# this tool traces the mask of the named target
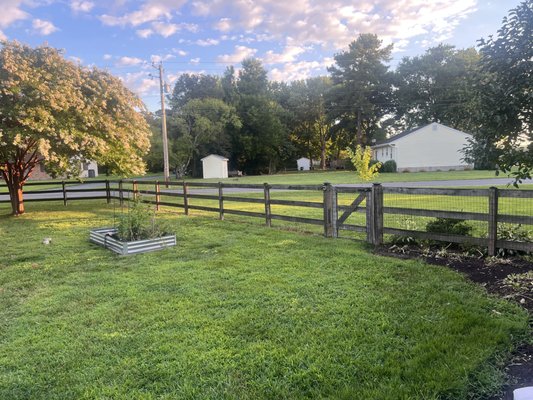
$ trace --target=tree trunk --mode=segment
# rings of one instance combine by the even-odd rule
[[[326,141],[324,137],[325,136],[322,136],[320,141],[321,143],[321,147],[320,164],[320,168],[323,170],[327,169],[326,168]]]
[[[24,207],[23,194],[23,185],[17,177],[13,177],[15,178],[7,182],[10,198],[12,209],[12,215],[16,216],[24,213],[25,211]]]

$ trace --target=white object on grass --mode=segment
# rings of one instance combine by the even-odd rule
[[[524,388],[515,389],[513,392],[513,396],[514,400],[533,400],[533,387],[522,387]]]

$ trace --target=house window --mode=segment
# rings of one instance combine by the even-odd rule
[[[385,154],[387,157],[388,155],[388,149],[387,147]]]
[[[89,163],[85,162],[82,164],[82,167],[85,172],[86,171],[89,169]]]
[[[39,164],[40,171],[41,173],[45,173],[46,172],[45,169],[44,164],[42,163]]]

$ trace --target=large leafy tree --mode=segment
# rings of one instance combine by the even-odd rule
[[[290,95],[288,103],[289,107],[293,116],[291,127],[292,139],[311,160],[316,158],[320,159],[320,165],[321,169],[326,169],[326,159],[329,148],[331,144],[331,131],[332,123],[328,119],[326,113],[326,98],[331,87],[331,80],[327,77],[316,77],[301,81],[293,81],[290,87]]]
[[[469,132],[477,131],[477,120],[476,116],[479,104],[476,88],[476,84],[480,77],[479,65],[480,57],[478,52],[474,49],[456,50],[454,46],[441,44],[435,47],[429,48],[423,55],[403,58],[396,70],[395,79],[396,90],[395,95],[397,106],[396,114],[401,128],[411,128],[436,122]]]
[[[179,109],[175,115],[176,136],[173,142],[173,162],[175,163],[176,175],[180,177],[186,173],[192,162],[194,168],[198,163],[200,157],[212,152],[226,156],[230,153],[230,133],[240,129],[241,123],[234,108],[221,100],[212,98],[191,100]],[[193,176],[196,174],[193,167]]]
[[[359,144],[365,144],[379,130],[380,122],[392,109],[392,76],[387,64],[390,60],[392,45],[383,47],[380,39],[375,34],[361,34],[356,40],[350,43],[348,50],[335,55],[335,65],[329,68],[333,86],[329,93],[329,107],[328,114],[331,122],[335,122],[335,130],[338,135],[343,134],[348,137],[348,142],[353,141],[353,133],[356,133],[355,141]]]
[[[37,164],[43,161],[49,171],[57,173],[69,173],[83,160],[94,160],[107,166],[110,172],[129,174],[144,172],[143,154],[148,150],[150,132],[147,124],[139,111],[143,108],[142,102],[122,84],[120,80],[105,72],[94,68],[84,68],[66,60],[58,50],[45,46],[33,48],[14,42],[3,41],[0,53],[0,171],[9,189],[13,214],[24,214],[23,186]]]
[[[170,106],[174,110],[178,109],[183,106],[191,100],[196,99],[205,99],[210,98],[223,99],[224,93],[220,78],[212,75],[198,74],[192,74],[186,73],[181,75],[180,75],[176,82],[172,93],[169,99]]]
[[[283,110],[274,98],[270,89],[266,71],[258,59],[247,59],[242,62],[242,68],[239,72],[236,86],[238,99],[236,108],[242,122],[242,129],[232,136],[233,153],[232,158],[237,167],[249,173],[273,173],[284,158],[290,147],[286,126],[283,122]]]
[[[498,145],[495,151],[490,155],[503,172],[512,172],[518,183],[522,179],[531,177],[533,170],[533,87],[533,1],[527,0],[510,11],[496,37],[491,37],[480,41],[481,63],[482,69],[487,75],[480,92],[482,97],[482,128],[476,135],[476,142],[482,145],[489,143]]]

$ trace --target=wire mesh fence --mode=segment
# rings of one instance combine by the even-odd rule
[[[32,190],[26,190],[26,201],[61,201],[66,205],[71,201],[91,199],[106,199],[108,203],[119,204],[121,213],[130,201],[138,199],[145,203],[153,204],[156,209],[169,208],[178,213],[204,212],[213,213],[221,219],[258,218],[264,225],[322,233],[328,236],[361,239],[377,245],[382,243],[383,235],[412,236],[423,239],[448,241],[458,243],[466,243],[488,247],[491,254],[499,247],[533,251],[533,190],[491,189],[458,189],[383,187],[375,184],[372,188],[351,186],[313,185],[231,184],[196,182],[163,182],[151,180],[126,180],[116,181],[100,180],[81,183],[77,181],[27,184]],[[8,195],[0,193],[0,202],[9,202]]]

